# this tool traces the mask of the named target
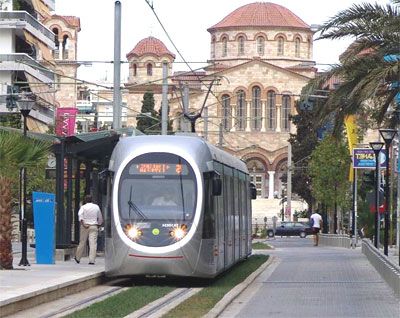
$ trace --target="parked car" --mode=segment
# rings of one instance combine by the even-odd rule
[[[313,231],[311,227],[302,223],[296,222],[283,222],[278,226],[276,227],[275,232],[275,234],[273,229],[268,229],[267,232],[268,237],[274,237],[274,235],[281,236],[301,236],[299,237],[304,238],[308,235],[314,234],[313,233]]]

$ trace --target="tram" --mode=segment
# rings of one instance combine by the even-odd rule
[[[248,171],[244,162],[198,137],[186,136],[159,136],[139,136],[122,138],[115,147],[110,160],[108,177],[107,198],[105,213],[105,268],[107,276],[159,275],[189,277],[212,278],[251,254],[251,199],[256,197],[255,188],[249,181]]]

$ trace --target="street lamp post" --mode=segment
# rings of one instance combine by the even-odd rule
[[[390,207],[389,181],[389,151],[391,143],[395,136],[397,132],[393,129],[380,129],[379,131],[385,143],[386,159],[385,185],[384,192],[385,201],[384,208],[385,206],[384,221],[384,253],[387,257],[388,253],[388,239],[389,235],[390,217],[389,213]]]
[[[29,262],[27,258],[27,232],[26,209],[27,202],[26,197],[26,186],[27,182],[26,173],[26,167],[21,167],[20,172],[21,189],[20,190],[20,211],[21,233],[21,243],[22,255],[18,266],[30,266]],[[27,118],[32,108],[35,103],[35,99],[29,96],[23,95],[17,102],[21,113],[23,117],[23,132],[25,139],[27,135]]]
[[[384,144],[383,142],[370,142],[370,146],[373,150],[375,155],[375,228],[374,245],[377,249],[378,248],[379,226],[379,154]]]

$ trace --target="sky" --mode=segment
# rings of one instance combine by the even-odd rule
[[[237,8],[256,1],[248,0],[150,0],[153,4],[156,13],[170,36],[186,61],[197,62],[204,62],[210,58],[210,35],[207,29],[220,21]],[[72,15],[80,18],[81,30],[78,35],[78,61],[113,61],[114,49],[114,0],[56,0],[56,8],[55,13],[61,15]],[[122,13],[121,20],[121,59],[126,61],[126,54],[133,49],[140,40],[149,36],[153,36],[163,41],[169,50],[176,54],[176,62],[182,61],[145,0],[121,0]],[[387,4],[389,0],[293,0],[269,0],[289,9],[309,25],[324,23],[331,17],[355,4],[376,2],[382,5]],[[314,42],[313,56],[319,70],[327,69],[327,64],[337,63],[339,56],[351,42],[351,38],[343,40],[322,40]],[[81,66],[78,70],[78,78],[89,81],[112,81],[113,66],[109,63],[93,63],[92,66]],[[187,71],[190,69],[184,63],[175,63],[173,70]],[[126,81],[128,73],[128,64],[123,64],[121,72],[121,80]],[[191,64],[192,70],[206,64]]]

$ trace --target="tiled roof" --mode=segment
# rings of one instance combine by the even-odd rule
[[[291,11],[280,5],[268,2],[256,2],[240,7],[231,13],[218,23],[208,29],[210,31],[221,28],[238,27],[290,27],[295,28],[310,29],[310,26],[308,25]]]
[[[52,18],[59,18],[63,19],[70,25],[79,29],[77,30],[79,31],[81,30],[80,25],[80,18],[73,16],[68,16],[56,15],[52,15]]]
[[[191,89],[200,89],[202,84],[201,80],[206,74],[206,72],[202,71],[186,72],[180,71],[176,71],[178,72],[175,72],[172,78],[172,81],[178,83],[182,82],[186,82]]]
[[[149,54],[153,54],[157,56],[168,55],[169,55],[175,59],[175,55],[169,51],[163,42],[156,38],[150,36],[138,42],[136,46],[126,55],[128,59],[132,56],[141,56]]]

